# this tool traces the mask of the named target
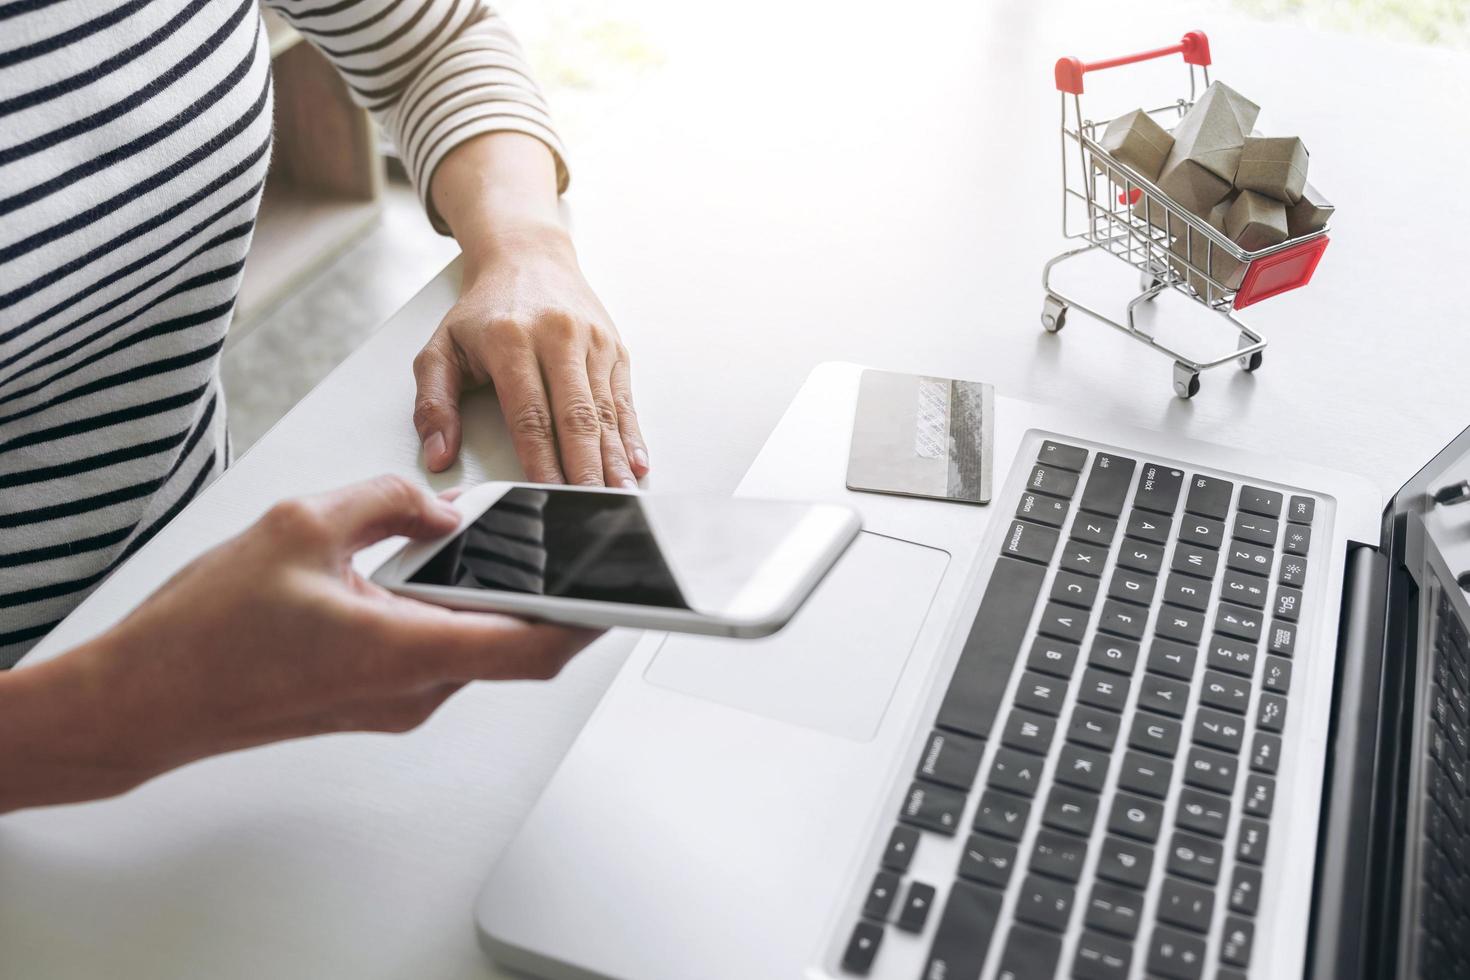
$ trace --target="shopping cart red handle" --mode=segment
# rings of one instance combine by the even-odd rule
[[[1083,76],[1088,72],[1112,68],[1182,53],[1185,62],[1192,65],[1207,66],[1211,64],[1208,39],[1203,31],[1191,31],[1186,33],[1177,45],[1090,63],[1085,63],[1074,57],[1065,57],[1058,60],[1055,67],[1056,86],[1062,92],[1078,95],[1083,94]]]

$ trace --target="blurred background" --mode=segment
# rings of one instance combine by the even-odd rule
[[[276,141],[272,173],[241,297],[222,365],[235,452],[241,454],[457,254],[455,242],[431,230],[391,150],[314,52],[278,20],[268,18],[276,80]],[[640,97],[683,52],[681,36],[709,30],[710,21],[742,16],[742,5],[684,0],[501,0],[493,5],[512,24],[531,60],[569,150],[575,203],[579,170],[599,166],[595,148],[617,141],[622,122],[641,111]],[[1177,6],[1203,28],[1220,17],[1295,25],[1404,43],[1470,50],[1470,0],[1186,0]],[[1047,18],[1065,16],[1065,9],[1031,0],[996,0],[1040,35],[1048,32]],[[859,16],[852,6],[828,3],[833,17]],[[819,0],[792,0],[791,8],[823,7]],[[813,38],[812,58],[821,58],[821,38]],[[889,7],[879,16],[903,17],[903,9]],[[322,106],[332,106],[333,117],[324,127]],[[943,0],[923,0],[922,7],[942,5]],[[779,17],[768,30],[783,31]],[[1126,17],[1128,3],[1115,4]]]

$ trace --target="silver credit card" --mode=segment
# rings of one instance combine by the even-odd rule
[[[848,489],[917,496],[984,504],[990,501],[992,473],[991,446],[994,407],[993,388],[989,384],[871,370],[862,374],[854,422],[846,482]]]

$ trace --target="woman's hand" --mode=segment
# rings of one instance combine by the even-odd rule
[[[519,459],[529,481],[632,487],[650,468],[633,401],[628,355],[608,314],[581,273],[571,240],[557,213],[557,180],[554,158],[542,142],[517,132],[497,132],[474,138],[456,147],[438,166],[431,180],[432,202],[452,230],[463,251],[461,296],[414,362],[417,391],[414,419],[429,470],[442,471],[457,459],[461,443],[460,394],[468,387],[493,383]]]
[[[477,263],[466,256],[461,296],[413,364],[418,387],[414,418],[429,469],[439,471],[452,464],[461,448],[459,398],[465,387],[494,383],[514,446],[527,478],[534,482],[632,487],[648,470],[648,459],[633,403],[628,353],[607,313],[579,271],[570,240],[558,226],[518,237],[518,244]]]
[[[206,756],[289,738],[352,730],[403,732],[415,727],[469,680],[550,679],[597,633],[528,623],[498,615],[451,611],[388,593],[355,573],[349,563],[354,551],[389,536],[429,537],[449,532],[459,519],[453,508],[395,477],[384,477],[325,495],[280,503],[251,528],[192,562],[113,630],[60,658],[0,679],[0,812],[17,807],[95,798],[120,793],[158,774]]]

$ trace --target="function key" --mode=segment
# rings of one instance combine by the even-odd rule
[[[909,866],[920,839],[919,833],[911,827],[900,825],[894,827],[884,851],[881,861],[883,867],[899,874],[906,872]]]
[[[1262,881],[1262,871],[1237,863],[1228,895],[1228,904],[1231,911],[1239,913],[1254,915],[1258,911]]]
[[[1226,919],[1224,932],[1222,936],[1220,956],[1224,962],[1239,967],[1246,967],[1249,963],[1253,938],[1253,925],[1249,920],[1231,915]]]
[[[1279,580],[1282,584],[1297,587],[1304,585],[1308,562],[1306,558],[1288,554],[1282,561],[1279,574]]]
[[[1261,730],[1275,734],[1279,734],[1284,726],[1288,700],[1278,695],[1262,693],[1257,714],[1257,725]]]
[[[1280,736],[1262,732],[1258,732],[1254,738],[1250,761],[1250,765],[1253,770],[1272,775],[1276,773],[1282,748],[1282,740]]]
[[[1291,661],[1276,656],[1268,656],[1262,682],[1263,688],[1268,691],[1283,695],[1289,692],[1292,668]]]
[[[1303,525],[1288,524],[1283,541],[1283,548],[1286,553],[1293,555],[1306,555],[1310,548],[1311,528]]]
[[[1089,470],[1088,480],[1080,502],[1081,509],[1106,516],[1116,517],[1121,514],[1136,463],[1134,459],[1100,452],[1095,454]]]
[[[1134,499],[1134,506],[1161,514],[1172,514],[1176,508],[1182,487],[1184,475],[1180,470],[1153,463],[1146,463],[1143,469],[1139,486]]]
[[[843,956],[842,969],[851,974],[865,977],[870,971],[883,937],[883,929],[874,923],[860,921],[856,925]]]
[[[888,917],[900,887],[900,879],[898,875],[888,871],[879,871],[875,876],[864,901],[862,914],[866,918],[878,921],[885,921]]]
[[[1206,476],[1194,476],[1190,482],[1190,487],[1186,502],[1186,510],[1190,513],[1221,520],[1227,516],[1230,506],[1230,500],[1234,490],[1234,485],[1228,481]]]
[[[1080,448],[1048,440],[1041,445],[1036,462],[1080,473],[1087,459],[1087,450]]]
[[[1076,491],[1079,476],[1071,471],[1048,465],[1037,465],[1033,469],[1027,484],[1029,490],[1064,499],[1070,499]]]
[[[1259,865],[1264,862],[1269,836],[1269,824],[1262,820],[1243,817],[1239,831],[1237,845],[1237,859],[1253,865]]]
[[[1023,521],[1015,521],[1008,532],[1001,552],[1006,555],[1043,565],[1049,564],[1054,553],[1059,536],[1058,532],[1052,529]]]
[[[1027,491],[1022,497],[1016,513],[1017,518],[1059,529],[1065,521],[1070,506],[1066,501]]]
[[[1312,523],[1315,510],[1315,499],[1307,496],[1294,495],[1290,499],[1287,510],[1287,519],[1292,522],[1308,525]]]
[[[963,881],[956,881],[951,887],[923,973],[927,977],[977,977],[982,970],[999,919],[1002,896],[999,892]]]
[[[930,910],[933,906],[936,890],[930,885],[915,881],[910,883],[907,894],[900,908],[896,921],[898,928],[911,933],[922,932]]]
[[[1245,485],[1240,489],[1239,504],[1240,510],[1263,516],[1275,518],[1279,516],[1282,508],[1282,493],[1275,491]]]
[[[1245,813],[1265,818],[1270,818],[1274,803],[1275,780],[1268,776],[1252,773],[1247,779],[1245,795],[1242,806]]]
[[[1291,587],[1283,586],[1278,588],[1273,610],[1275,616],[1285,620],[1297,621],[1302,600],[1302,591]]]
[[[1296,624],[1279,620],[1273,620],[1268,634],[1269,652],[1289,657],[1293,654],[1296,635]]]

